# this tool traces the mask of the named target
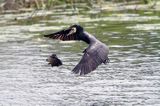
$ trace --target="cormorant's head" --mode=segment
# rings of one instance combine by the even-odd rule
[[[79,26],[81,25],[75,24],[71,26],[70,27],[72,31],[73,32],[79,34],[83,32],[83,27]]]
[[[49,61],[47,62],[51,63],[53,59],[57,58],[56,54],[53,54],[47,58],[46,61]]]
[[[56,54],[52,54],[51,56],[52,58],[57,57]]]

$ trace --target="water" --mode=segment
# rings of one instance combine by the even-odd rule
[[[160,35],[160,23],[159,12],[149,11],[139,11],[105,12],[80,10],[79,14],[75,13],[71,10],[58,9],[50,12],[41,11],[35,15],[36,17],[30,18],[31,13],[11,14],[1,14],[0,17],[0,63],[0,106],[132,106],[160,106]],[[82,42],[64,42],[43,38],[42,34],[53,32],[65,28],[74,23],[80,23],[86,30],[94,35],[103,42],[110,47],[110,52],[109,56],[110,60],[109,64],[100,66],[93,72],[85,76],[80,76],[74,75],[71,71],[78,62],[82,56],[82,51],[88,46]],[[45,59],[54,52],[62,60],[64,65],[60,67],[50,67],[45,60]]]

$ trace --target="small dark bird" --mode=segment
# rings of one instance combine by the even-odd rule
[[[52,68],[54,66],[58,66],[57,67],[61,65],[62,65],[62,63],[60,59],[57,59],[59,58],[55,55],[57,54],[53,54],[49,57],[47,57],[49,58],[45,60],[49,62],[48,64],[51,64]]]
[[[109,62],[108,53],[109,55],[109,49],[105,44],[101,42],[92,35],[85,31],[84,30],[80,25],[73,25],[66,29],[53,33],[53,34],[44,35],[44,37],[46,37],[54,39],[59,39],[63,41],[77,40],[81,40],[85,42],[90,45],[82,52],[84,53],[82,58],[78,64],[75,67],[72,71],[77,74],[83,75],[87,74],[96,69],[99,65],[103,63],[105,64]]]

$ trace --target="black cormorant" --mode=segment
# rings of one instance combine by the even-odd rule
[[[85,42],[90,45],[82,52],[84,53],[82,58],[78,64],[75,67],[72,71],[77,74],[83,75],[87,74],[96,69],[99,65],[103,63],[105,64],[109,62],[108,53],[109,55],[109,48],[103,43],[97,39],[92,35],[85,31],[84,30],[80,25],[78,25],[76,24],[71,26],[67,29],[65,29],[51,34],[45,35],[43,36],[46,37],[54,39],[59,39],[63,41],[76,40],[81,40]]]
[[[52,54],[52,55],[48,57],[49,58],[45,60],[49,62],[48,64],[51,64],[52,68],[54,66],[58,66],[57,67],[61,65],[62,65],[62,63],[60,59],[57,59],[59,58],[55,55],[57,54]]]

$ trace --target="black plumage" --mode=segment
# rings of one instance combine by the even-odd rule
[[[45,60],[49,62],[49,64],[51,64],[52,68],[54,66],[58,66],[62,65],[62,63],[60,59],[57,59],[59,58],[55,55],[57,54],[52,54],[52,55],[48,57],[49,58]]]
[[[64,41],[73,40],[81,40],[85,42],[90,45],[82,52],[84,53],[81,60],[80,61],[75,67],[72,71],[77,74],[84,75],[89,73],[97,68],[100,64],[104,63],[104,64],[109,62],[108,53],[109,55],[109,49],[105,44],[101,42],[92,35],[85,31],[84,30],[80,25],[73,25],[68,28],[69,29],[62,30],[52,34],[44,35],[44,37],[48,37],[54,39],[59,39]]]

